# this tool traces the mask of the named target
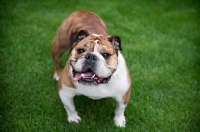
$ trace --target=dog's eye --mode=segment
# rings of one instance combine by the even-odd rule
[[[112,54],[104,53],[101,55],[106,59],[108,59],[111,55]]]
[[[80,54],[84,52],[85,52],[85,50],[80,48],[81,49],[77,49],[77,53]]]

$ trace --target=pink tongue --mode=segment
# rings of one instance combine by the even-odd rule
[[[76,74],[73,80],[76,81],[77,81],[84,77],[91,77],[95,74],[92,72],[87,72],[83,73],[76,73]]]

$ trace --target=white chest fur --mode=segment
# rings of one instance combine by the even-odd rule
[[[119,78],[115,75],[114,74],[108,84],[102,84],[95,86],[91,86],[83,85],[78,83],[74,84],[78,87],[74,90],[78,93],[76,94],[80,94],[90,97],[88,98],[97,99],[108,97],[112,97],[124,94],[127,90],[128,86],[125,87],[126,84],[127,86],[127,79],[119,77]]]

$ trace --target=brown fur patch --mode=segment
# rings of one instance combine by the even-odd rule
[[[70,64],[69,65],[70,61],[68,60],[66,65],[61,74],[58,85],[59,91],[62,87],[62,84],[64,84],[69,87],[74,88],[75,88],[75,86],[69,72]]]
[[[128,90],[123,97],[124,103],[127,104],[130,98],[131,92],[131,77],[128,70],[127,66],[126,65],[127,76],[128,80],[128,84],[130,84],[130,86]]]
[[[124,104],[128,104],[129,98],[130,100],[131,88],[129,88],[129,89],[125,94],[123,97]]]

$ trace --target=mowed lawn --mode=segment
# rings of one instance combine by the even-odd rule
[[[112,1],[106,0],[100,1],[78,0],[58,1],[42,0],[1,0],[0,3],[0,102],[0,132],[91,132],[145,132],[149,131],[154,132],[200,132],[200,126],[200,44],[200,2],[193,0],[157,0],[153,1],[143,0],[126,0],[122,1],[118,0]],[[82,119],[81,124],[67,123],[67,115],[58,95],[57,87],[57,83],[53,78],[53,73],[54,69],[51,57],[51,43],[57,29],[63,20],[71,13],[80,8],[86,9],[94,12],[102,18],[106,24],[110,35],[117,35],[121,37],[122,43],[123,54],[126,60],[132,79],[132,85],[131,98],[125,112],[127,123],[125,128],[117,128],[114,124],[113,120],[115,105],[115,101],[110,98],[98,100],[93,100],[83,96],[79,96],[75,97],[75,104],[78,112]],[[67,53],[63,56],[63,67],[66,61]]]

